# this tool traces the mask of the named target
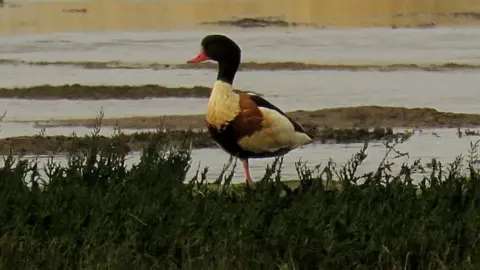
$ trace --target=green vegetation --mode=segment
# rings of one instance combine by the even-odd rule
[[[480,176],[476,168],[478,143],[474,145],[467,161],[470,169],[469,175],[462,174],[460,157],[446,169],[435,160],[430,163],[430,172],[417,186],[412,180],[416,172],[424,170],[420,162],[402,166],[398,175],[390,172],[391,162],[387,155],[376,171],[360,176],[355,171],[366,157],[367,145],[342,168],[337,168],[333,162],[309,169],[300,161],[296,165],[300,180],[296,186],[281,182],[282,159],[276,159],[266,170],[264,178],[253,187],[231,184],[232,174],[227,170],[213,183],[206,183],[208,169],[201,171],[191,180],[184,177],[190,168],[190,143],[186,141],[173,147],[165,136],[152,137],[150,143],[143,149],[139,163],[127,169],[124,150],[119,152],[113,141],[111,147],[99,147],[98,135],[94,133],[89,139],[90,148],[70,154],[66,166],[49,161],[43,172],[35,162],[8,157],[0,171],[0,269],[477,269],[480,265],[480,250],[478,246],[480,222]],[[387,144],[389,153],[399,154],[393,144]]]

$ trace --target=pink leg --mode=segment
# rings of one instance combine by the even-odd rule
[[[252,180],[250,175],[248,159],[242,159],[242,161],[244,168],[246,176],[246,183],[249,184],[254,184],[253,180]]]

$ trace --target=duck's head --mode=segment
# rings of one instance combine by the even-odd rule
[[[198,63],[210,60],[225,64],[229,64],[238,66],[240,62],[241,52],[240,48],[234,41],[227,37],[223,35],[207,35],[201,42],[201,48],[199,53],[192,59],[186,63]]]

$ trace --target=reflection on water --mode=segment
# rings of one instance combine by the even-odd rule
[[[50,2],[40,1],[17,1],[11,3],[22,3],[22,7],[0,9],[0,33],[78,31],[127,30],[190,29],[199,27],[199,23],[207,21],[227,20],[233,17],[254,17],[279,16],[286,21],[315,24],[319,26],[344,26],[348,27],[367,26],[418,25],[435,23],[440,24],[461,24],[476,23],[479,19],[473,18],[447,16],[445,15],[466,12],[474,12],[479,9],[480,0],[432,0],[428,1],[408,0],[365,0],[361,1],[345,0],[249,0],[236,1],[216,0],[196,0],[174,1],[170,0],[146,1],[99,0]]]

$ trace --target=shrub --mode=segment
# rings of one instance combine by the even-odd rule
[[[474,269],[480,266],[478,242],[480,223],[480,178],[470,157],[468,176],[461,172],[461,157],[446,169],[437,161],[432,161],[430,174],[416,185],[413,180],[414,172],[423,169],[419,162],[402,166],[398,174],[391,173],[387,160],[376,171],[360,176],[355,175],[356,169],[366,157],[366,145],[346,166],[337,170],[332,162],[321,168],[310,169],[300,162],[296,164],[301,183],[295,189],[280,181],[282,159],[277,159],[269,166],[263,179],[253,188],[230,184],[232,175],[222,175],[214,184],[206,182],[207,169],[190,181],[185,181],[186,172],[190,169],[190,149],[187,143],[171,148],[164,136],[158,136],[142,151],[140,162],[129,169],[125,163],[125,153],[113,147],[98,149],[94,135],[89,150],[70,154],[67,166],[49,162],[42,172],[37,163],[8,156],[0,170],[0,269],[281,269]]]

